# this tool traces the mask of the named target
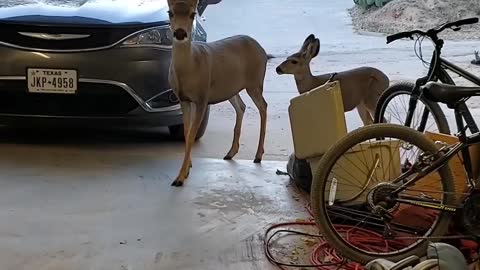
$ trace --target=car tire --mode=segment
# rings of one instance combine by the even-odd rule
[[[170,137],[175,140],[179,141],[183,141],[185,140],[184,135],[184,128],[183,123],[179,125],[169,126],[169,129]],[[199,140],[205,134],[208,123],[209,117],[210,108],[208,107],[206,111],[202,122],[198,130],[196,135],[195,140]]]

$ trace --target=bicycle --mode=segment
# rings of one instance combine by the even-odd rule
[[[426,251],[428,243],[446,239],[480,235],[480,190],[476,184],[469,147],[480,143],[480,131],[467,136],[467,129],[471,129],[468,117],[470,113],[465,103],[471,96],[480,96],[480,87],[463,87],[434,82],[429,82],[419,88],[426,100],[445,104],[454,110],[458,134],[458,142],[450,145],[439,141],[435,142],[417,130],[402,125],[386,123],[375,124],[359,128],[342,138],[323,155],[312,183],[311,192],[311,204],[317,226],[327,241],[345,257],[357,262],[364,263],[380,258],[397,261],[413,255],[421,257]],[[460,152],[467,180],[457,194],[449,162]],[[366,230],[376,235],[367,240],[383,244],[373,251],[355,243],[349,239]],[[451,225],[456,225],[466,235],[454,236],[446,236]],[[347,226],[351,229],[347,232],[336,228]],[[454,217],[459,219],[454,223],[451,222]]]
[[[380,123],[385,120],[389,105],[392,105],[395,98],[405,96],[409,100],[408,105],[404,103],[400,107],[408,108],[405,119],[399,112],[391,113],[400,123],[408,127],[412,127],[422,132],[436,124],[438,132],[446,134],[450,134],[450,129],[444,113],[438,104],[423,97],[419,87],[424,85],[430,81],[439,81],[446,84],[455,85],[454,81],[447,72],[448,70],[473,83],[480,86],[480,78],[448,61],[441,57],[444,41],[437,36],[446,29],[451,29],[455,31],[459,31],[463,25],[474,24],[478,22],[479,18],[470,18],[466,19],[444,24],[426,31],[417,30],[398,33],[393,35],[387,36],[387,44],[403,38],[409,38],[413,40],[416,35],[417,39],[415,45],[415,52],[425,65],[424,56],[417,54],[416,45],[420,40],[420,48],[424,38],[430,39],[434,44],[434,52],[431,59],[428,72],[426,76],[418,78],[414,84],[409,82],[402,82],[391,85],[381,96],[377,103],[374,119],[374,123]],[[478,132],[478,126],[471,124],[472,133]],[[430,113],[433,117],[433,121],[431,125],[427,127]],[[417,113],[415,113],[419,100],[421,105]],[[466,115],[471,123],[472,116]],[[466,105],[460,109],[466,112]]]

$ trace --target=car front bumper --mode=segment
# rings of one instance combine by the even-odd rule
[[[176,110],[174,111],[124,116],[94,117],[90,116],[86,117],[76,116],[53,116],[37,115],[7,114],[0,114],[0,125],[20,127],[41,127],[45,128],[58,127],[81,127],[114,128],[131,127],[129,128],[142,127],[173,126],[183,123],[181,110]]]
[[[116,47],[102,50],[92,51],[58,52],[42,52],[11,47],[0,47],[0,57],[5,65],[0,66],[0,123],[5,124],[24,122],[30,123],[37,122],[43,123],[48,122],[103,123],[107,125],[134,125],[139,124],[161,126],[182,124],[181,110],[178,101],[168,85],[168,72],[171,56],[171,51],[153,47],[123,48]],[[74,95],[60,94],[47,94],[29,93],[27,89],[27,68],[77,69],[78,79],[78,93]]]

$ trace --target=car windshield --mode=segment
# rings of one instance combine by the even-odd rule
[[[90,3],[93,2],[116,1],[114,0],[4,0],[0,1],[0,7],[9,7],[22,5],[39,4],[44,4],[58,6],[70,6],[72,7],[81,6],[88,2]],[[144,0],[146,1],[142,1],[142,3],[149,2],[162,1],[164,0]]]
[[[20,5],[36,4],[41,3],[47,4],[56,5],[80,6],[89,1],[90,0],[43,0],[45,1],[39,0],[3,0],[5,1],[0,1],[0,6],[3,7],[8,7]]]

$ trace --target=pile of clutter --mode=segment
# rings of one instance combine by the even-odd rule
[[[289,108],[289,113],[295,152],[291,154],[287,166],[287,172],[293,182],[306,193],[310,193],[310,185],[317,169],[317,165],[322,156],[334,143],[347,134],[347,129],[344,114],[340,86],[338,82],[327,82],[327,83],[292,99]],[[430,244],[427,251],[427,256],[423,258],[415,256],[410,256],[399,262],[393,262],[381,259],[375,260],[363,266],[353,262],[349,263],[338,253],[332,249],[321,235],[315,235],[304,233],[299,233],[303,240],[309,234],[316,243],[312,249],[307,251],[311,253],[311,262],[318,269],[353,269],[358,270],[362,269],[375,270],[425,270],[429,269],[460,270],[469,269],[467,261],[472,265],[478,255],[478,245],[475,241],[456,239],[442,243]],[[305,225],[316,228],[313,219],[308,222],[294,222],[290,224],[278,224],[269,229],[265,236],[265,245],[268,259],[281,267],[287,266],[292,267],[293,263],[279,263],[270,249],[272,239],[278,231],[283,232],[299,232],[284,228],[294,225]],[[422,222],[429,225],[435,217],[430,216],[428,211],[420,212],[407,209],[398,213],[400,220],[412,220],[410,226],[422,226]],[[383,239],[381,235],[375,238],[373,233],[362,236],[355,232],[356,238],[369,239],[364,245],[377,245],[373,239]],[[300,266],[306,267],[306,263]]]

